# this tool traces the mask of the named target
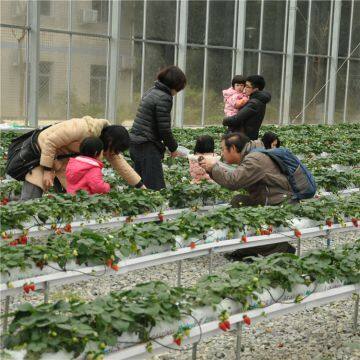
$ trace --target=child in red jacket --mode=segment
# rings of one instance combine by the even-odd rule
[[[101,139],[96,137],[88,137],[83,140],[80,146],[80,155],[74,158],[70,158],[66,168],[67,192],[73,194],[74,194],[79,190],[84,190],[91,194],[102,194],[110,192],[110,185],[104,181],[102,172],[103,164],[101,161],[103,154],[103,143]]]

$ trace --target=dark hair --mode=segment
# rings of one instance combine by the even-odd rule
[[[197,153],[201,154],[206,153],[213,153],[214,151],[215,146],[214,144],[214,140],[211,136],[207,135],[204,135],[199,137],[198,136],[194,150],[195,155]]]
[[[268,132],[266,132],[261,139],[264,145],[265,149],[269,149],[271,148],[271,144],[276,140],[277,140],[277,144],[276,147],[280,147],[280,140],[277,134],[274,133],[270,131]]]
[[[103,143],[101,139],[97,137],[87,137],[81,142],[80,147],[80,154],[86,156],[94,158],[98,157],[101,152],[104,148],[104,147]]]
[[[244,86],[246,82],[246,78],[244,76],[240,75],[235,75],[232,80],[232,86],[234,89],[235,84],[244,84]]]
[[[243,149],[245,146],[250,140],[247,136],[241,133],[228,133],[224,135],[223,135],[222,139],[224,142],[227,149],[230,150],[233,145],[235,146],[236,150],[240,153]]]
[[[246,78],[246,81],[250,82],[253,87],[254,88],[258,88],[259,90],[263,90],[265,87],[265,79],[260,75],[251,75]]]
[[[128,132],[124,126],[118,125],[111,125],[104,128],[101,133],[100,137],[103,142],[104,146],[104,151],[110,150],[112,153],[118,154],[128,149],[130,145],[130,137]]]
[[[158,74],[157,75],[157,80],[164,84],[171,89],[173,89],[177,91],[178,92],[184,89],[186,85],[187,80],[185,75],[181,69],[176,66],[172,65],[160,70]]]

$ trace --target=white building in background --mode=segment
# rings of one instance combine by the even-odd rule
[[[1,4],[1,120],[19,120],[34,124],[39,120],[51,121],[86,115],[108,118],[117,123],[133,119],[141,94],[152,85],[157,71],[164,66],[176,63],[185,70],[188,80],[186,90],[178,95],[174,113],[176,124],[199,125],[220,124],[223,117],[222,89],[228,87],[234,74],[262,74],[267,82],[266,89],[272,93],[272,100],[268,107],[266,118],[267,123],[333,123],[360,120],[360,103],[358,99],[360,92],[360,1],[300,0],[277,1],[263,0],[240,1],[230,0],[187,1],[181,0],[159,1],[75,1],[49,1],[3,0]],[[37,59],[38,66],[34,66],[31,59]],[[38,56],[33,50],[39,47]]]

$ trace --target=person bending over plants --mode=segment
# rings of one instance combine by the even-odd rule
[[[66,120],[41,130],[36,130],[33,135],[26,140],[28,147],[26,157],[34,165],[27,167],[25,162],[21,168],[16,170],[25,172],[23,186],[21,196],[21,200],[25,200],[42,197],[43,192],[55,185],[56,191],[63,191],[67,188],[65,170],[70,157],[79,156],[80,145],[85,138],[92,136],[99,137],[103,143],[104,149],[104,155],[112,167],[132,186],[145,188],[140,177],[126,161],[120,153],[128,149],[130,142],[129,132],[123,126],[117,125],[111,125],[108,120],[102,119],[97,119],[87,116],[82,118]],[[10,160],[7,165],[7,170],[11,169],[12,165]],[[16,178],[16,174],[10,175]]]
[[[200,161],[200,165],[204,168],[214,181],[222,186],[235,191],[241,189],[246,189],[249,195],[235,195],[232,199],[230,204],[234,207],[245,206],[268,205],[277,205],[283,203],[295,203],[293,191],[287,178],[281,171],[277,164],[267,155],[257,151],[253,151],[255,148],[264,146],[261,141],[251,141],[246,135],[239,133],[230,133],[223,136],[221,144],[223,159],[229,164],[234,164],[239,165],[232,171],[220,165],[222,164],[215,158],[204,158]],[[243,250],[239,250],[231,255],[236,259],[259,254],[266,256],[275,252],[289,252],[294,253],[294,248],[288,243],[269,245]]]

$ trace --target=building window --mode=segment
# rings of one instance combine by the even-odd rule
[[[40,62],[39,65],[39,101],[40,105],[50,105],[51,101],[51,75],[52,63],[50,62]]]
[[[106,65],[91,65],[90,74],[90,100],[92,103],[101,104],[105,104],[106,90]]]
[[[40,15],[50,16],[51,5],[50,0],[42,0],[39,2],[40,8]]]
[[[109,1],[107,0],[93,0],[92,3],[92,9],[98,11],[98,21],[102,23],[107,23],[108,21],[108,17]]]

